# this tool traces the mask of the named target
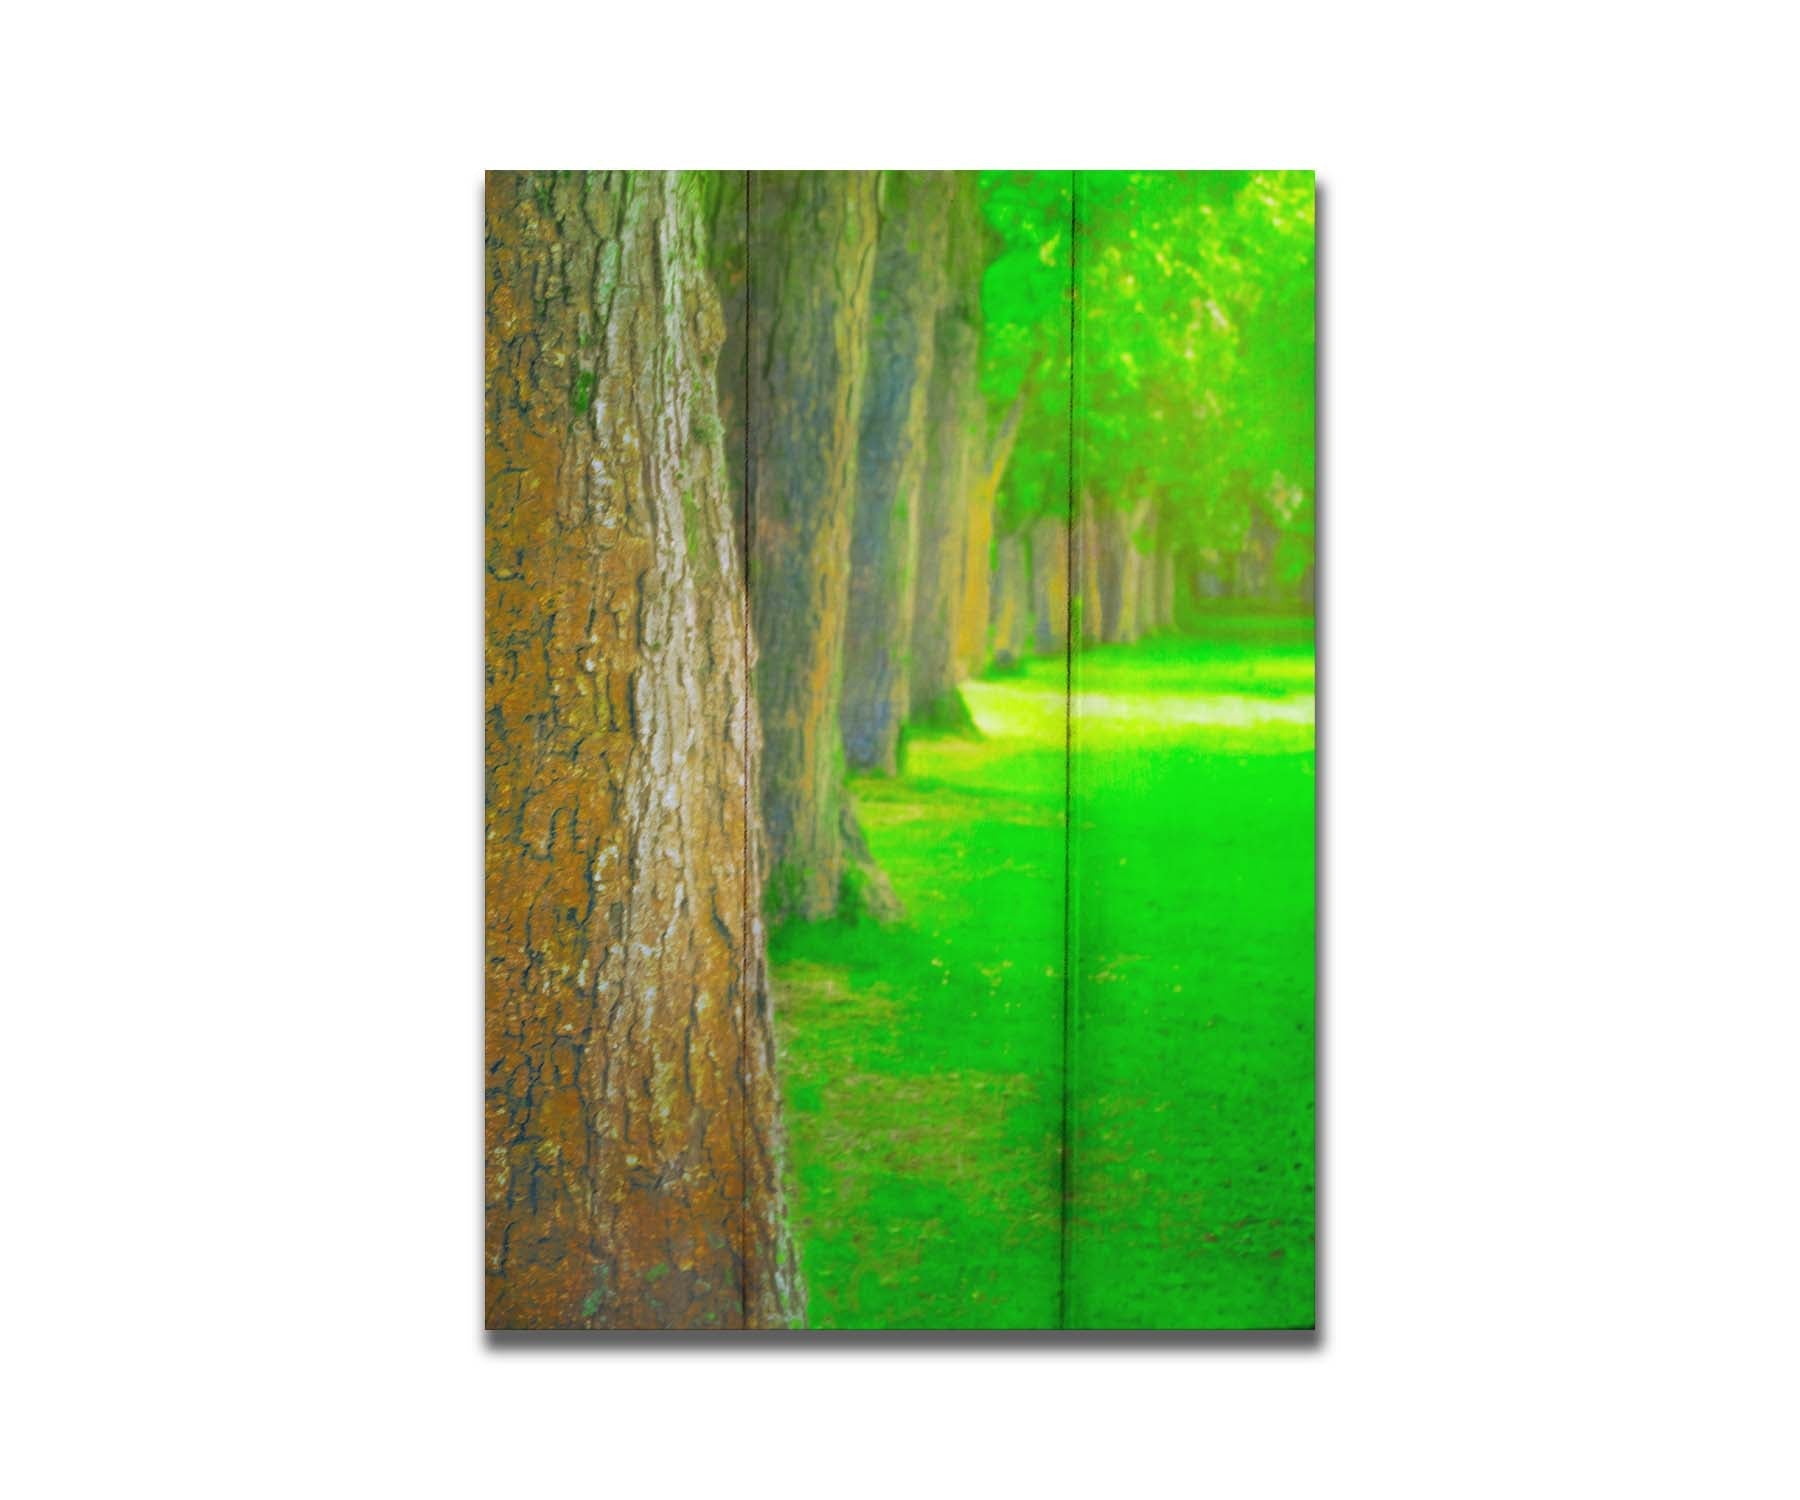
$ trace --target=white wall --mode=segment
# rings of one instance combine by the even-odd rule
[[[1795,299],[1791,55],[1775,6],[977,6],[887,8],[594,6],[44,7],[13,14],[5,62],[6,685],[9,1461],[19,1494],[640,1494],[671,1469],[738,1497],[760,1494],[1759,1495],[1791,1482],[1793,1165]],[[558,1343],[501,1353],[479,1335],[481,170],[483,166],[981,165],[1316,166],[1324,187],[1325,1285],[1317,1346]]]

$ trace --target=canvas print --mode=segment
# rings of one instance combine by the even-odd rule
[[[493,171],[486,202],[486,1321],[494,1329],[1295,1329],[1315,1322],[1315,198],[1308,171]]]

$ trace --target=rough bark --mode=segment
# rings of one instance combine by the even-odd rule
[[[487,1323],[494,1328],[771,1326],[795,1321],[804,1305],[782,1204],[779,1127],[762,929],[752,900],[759,883],[759,845],[750,790],[758,751],[747,626],[713,384],[722,315],[704,265],[701,186],[675,174],[497,174],[488,179],[487,306]]]
[[[956,174],[950,221],[945,296],[936,326],[934,360],[928,400],[928,443],[919,537],[910,687],[911,709],[916,717],[949,721],[966,720],[957,689],[964,674],[958,658],[958,620],[964,606],[964,573],[968,560],[968,512],[984,425],[979,383],[980,288],[983,254],[983,233],[974,174]]]
[[[1025,654],[1029,628],[1030,595],[1028,562],[1024,537],[1016,533],[1001,538],[996,544],[991,601],[990,637],[995,668],[1012,667]]]
[[[1040,655],[1062,655],[1068,646],[1068,526],[1063,516],[1047,515],[1036,519],[1031,532],[1031,587],[1034,648]]]
[[[747,500],[751,612],[760,654],[756,683],[763,727],[762,804],[771,853],[766,907],[774,920],[826,918],[846,904],[886,917],[899,910],[890,886],[867,854],[847,785],[840,715],[853,510],[877,229],[879,173],[757,173],[749,177],[749,360]]]
[[[734,533],[740,556],[745,555],[745,467],[748,388],[748,300],[749,278],[747,200],[748,172],[716,172],[705,174],[705,208],[708,221],[708,266],[720,299],[725,335],[717,364],[716,390],[730,485]]]
[[[944,289],[946,240],[955,179],[948,173],[891,173],[883,195],[857,467],[841,716],[845,753],[851,766],[896,774],[900,731],[909,708],[909,672],[922,481],[925,470],[928,404],[935,347],[936,320]]]

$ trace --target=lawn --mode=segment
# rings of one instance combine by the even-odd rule
[[[1032,660],[1021,674],[965,687],[982,738],[913,737],[901,778],[859,778],[854,786],[871,846],[909,908],[906,921],[888,928],[842,922],[784,928],[771,940],[795,1214],[815,1328],[1294,1327],[1313,1323],[1314,789],[1312,622],[1265,618],[1209,620],[1203,638],[1091,649],[1076,657],[1073,725],[1062,660]],[[1071,1149],[1064,1186],[1065,1052]],[[1065,948],[1074,964],[1065,1017]]]

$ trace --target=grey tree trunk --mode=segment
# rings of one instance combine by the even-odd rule
[[[911,712],[915,717],[943,722],[968,722],[957,688],[962,676],[956,652],[968,549],[968,510],[983,445],[985,420],[979,388],[980,294],[984,232],[973,174],[957,174],[948,234],[946,298],[939,314],[928,404],[928,446],[920,524],[910,686]]]
[[[762,803],[771,851],[767,907],[772,920],[829,918],[844,902],[886,916],[898,910],[891,888],[868,856],[847,786],[840,714],[852,525],[877,232],[878,173],[754,173],[749,177],[749,354],[747,502],[752,623],[760,651],[756,680],[764,734]]]
[[[845,648],[845,682],[841,716],[845,753],[851,767],[897,773],[899,733],[908,711],[915,578],[926,453],[928,403],[936,344],[936,322],[943,298],[947,233],[956,184],[952,174],[890,173],[884,191],[874,281],[868,360],[859,444]]]

